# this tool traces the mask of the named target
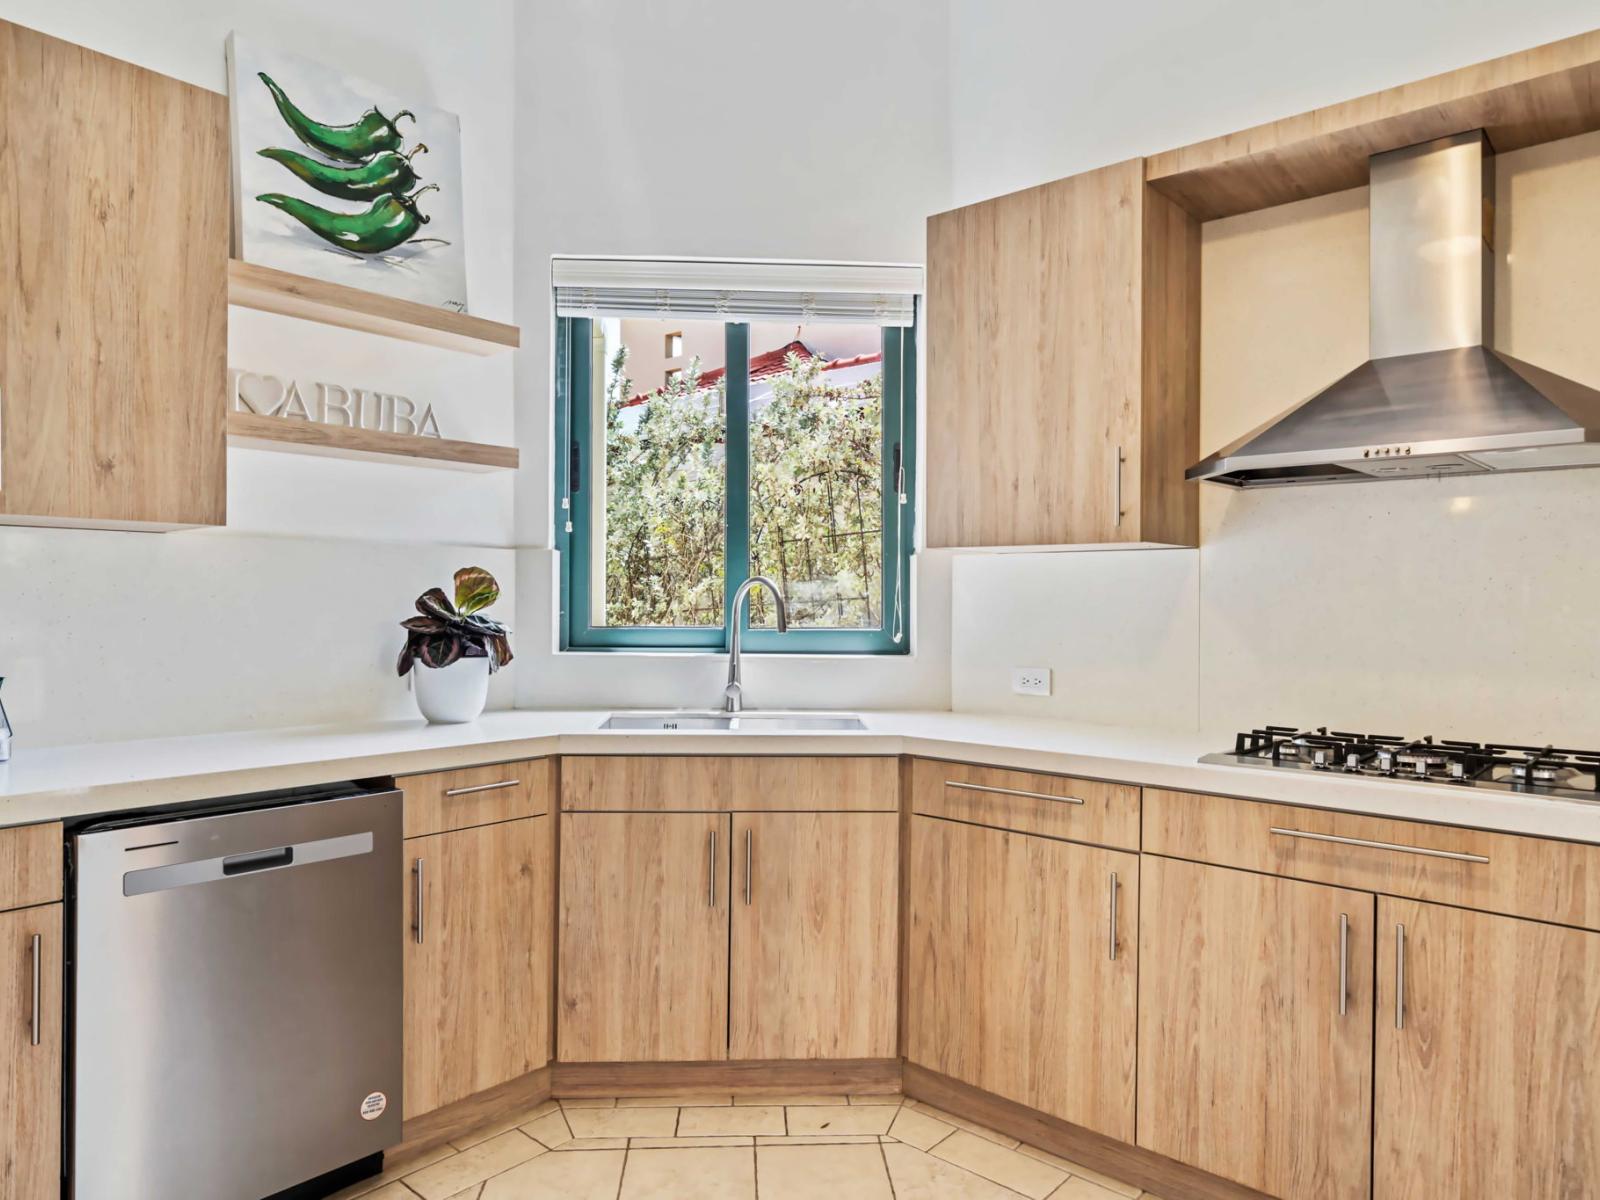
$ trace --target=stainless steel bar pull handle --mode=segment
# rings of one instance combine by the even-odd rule
[[[1270,827],[1270,832],[1274,835],[1300,839],[1391,851],[1457,861],[1486,864],[1490,861],[1486,856],[1463,852],[1458,852],[1330,834],[1311,832],[1280,827]]]
[[[417,858],[414,863],[415,912],[414,929],[416,944],[421,945],[425,942],[425,859]]]
[[[1119,887],[1117,874],[1112,872],[1109,877],[1109,959],[1114,962],[1117,958],[1118,894]]]
[[[451,797],[514,787],[519,786],[521,781],[516,779],[509,779],[504,781],[447,789],[444,795]]]
[[[1396,987],[1395,1008],[1395,1028],[1402,1031],[1404,1027],[1405,992],[1405,970],[1406,956],[1405,941],[1406,931],[1403,923],[1396,926],[1396,949],[1395,972]]]
[[[753,850],[753,829],[747,828],[745,834],[745,856],[744,901],[748,908],[752,904]]]
[[[708,875],[709,879],[708,890],[708,903],[710,907],[716,908],[716,853],[717,837],[715,829],[710,831],[708,842]]]
[[[945,781],[945,788],[1000,795],[1042,800],[1079,805],[1085,805],[1085,800],[1078,797],[1053,795],[1018,789],[956,781]]]
[[[41,1019],[42,1009],[41,1000],[42,978],[42,935],[35,933],[31,940],[32,978],[32,992],[31,996],[32,1006],[30,1035],[31,1045],[38,1046],[41,1041]]]
[[[1339,917],[1339,959],[1338,968],[1339,982],[1338,1009],[1339,1015],[1344,1016],[1347,1012],[1349,975],[1349,919],[1347,914],[1341,913]]]
[[[1115,526],[1120,528],[1124,516],[1123,493],[1123,465],[1125,460],[1121,445],[1114,446],[1114,510]]]

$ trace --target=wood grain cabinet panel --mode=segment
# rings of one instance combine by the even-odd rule
[[[731,996],[729,1056],[734,1059],[889,1058],[897,1055],[899,860],[899,815],[888,813],[740,813],[733,818],[734,892],[731,916]]]
[[[1373,977],[1375,899],[1371,894],[1145,855],[1141,873],[1138,1089],[1138,1146],[1286,1200],[1362,1200],[1369,1195],[1372,1123]]]
[[[561,819],[557,1058],[564,1062],[707,1061],[727,1058],[731,817],[713,813],[565,813]]]
[[[912,806],[915,813],[1063,838],[1137,850],[1140,843],[1140,788],[1071,777],[918,759],[912,765]]]
[[[731,760],[725,757],[701,756],[566,756],[561,761],[562,811],[726,811],[731,793]]]
[[[1143,846],[1145,851],[1377,892],[1600,929],[1600,846],[1192,793],[1145,789]]]
[[[898,807],[898,759],[888,756],[565,756],[562,761],[562,806],[564,811],[896,811]]]
[[[405,1114],[407,1120],[529,1073],[549,1062],[552,907],[551,817],[537,817],[405,840],[404,878]]]
[[[819,757],[753,756],[730,759],[731,806],[738,811],[812,810],[827,811],[899,811],[899,763],[896,757]]]
[[[456,829],[540,815],[549,812],[554,802],[556,771],[553,757],[399,777],[396,782],[403,792],[405,837],[410,838]]]
[[[1600,934],[1420,902],[1381,898],[1378,904],[1375,1193],[1378,1200],[1456,1200],[1461,1197],[1571,1198],[1593,1196],[1600,1172]]]
[[[0,910],[52,902],[63,899],[64,834],[62,824],[53,822],[0,829]]]
[[[928,224],[927,385],[928,533],[932,548],[1122,543],[1198,544],[1198,498],[1183,473],[1198,457],[1200,226],[1172,202],[1144,185],[1143,160],[1132,160],[934,216]]]
[[[5,22],[0,24],[0,328],[0,523],[166,528],[225,522],[227,275],[230,211],[227,97]]]
[[[59,1200],[61,1188],[62,971],[62,905],[54,904],[0,914],[0,1195],[9,1200]]]
[[[906,1056],[910,1062],[1113,1138],[1131,1142],[1134,1135],[1140,860],[1137,855],[915,815],[910,822]]]

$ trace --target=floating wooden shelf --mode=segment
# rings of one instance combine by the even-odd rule
[[[293,274],[235,259],[229,262],[229,304],[481,356],[491,356],[520,347],[520,330],[516,327],[431,306]]]
[[[1203,221],[1366,185],[1369,156],[1482,127],[1496,151],[1503,152],[1600,129],[1600,30],[1158,154],[1147,160],[1147,182]]]
[[[464,441],[430,438],[330,425],[316,422],[247,413],[232,412],[228,415],[227,430],[229,445],[336,457],[409,463],[415,465],[470,471],[511,470],[519,465],[519,451],[513,447]]]

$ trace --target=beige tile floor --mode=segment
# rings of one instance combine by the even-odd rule
[[[1151,1194],[932,1107],[898,1097],[798,1095],[763,1098],[695,1095],[656,1099],[553,1100],[499,1120],[340,1193],[334,1200],[685,1200],[1058,1200],[1160,1200]]]

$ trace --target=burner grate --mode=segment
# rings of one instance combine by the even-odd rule
[[[1478,742],[1428,737],[1418,739],[1286,725],[1266,725],[1236,734],[1233,756],[1254,765],[1344,772],[1383,778],[1493,787],[1549,795],[1600,795],[1600,752],[1498,742]]]

